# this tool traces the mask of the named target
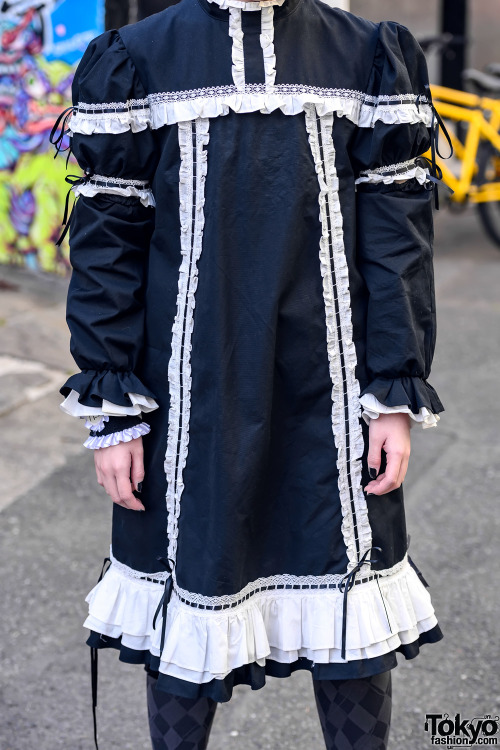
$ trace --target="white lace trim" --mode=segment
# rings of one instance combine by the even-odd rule
[[[349,560],[349,569],[355,566],[361,555],[372,547],[372,538],[365,498],[361,482],[361,463],[364,447],[360,418],[361,412],[359,401],[360,387],[354,373],[357,361],[352,328],[348,271],[343,238],[343,221],[338,191],[339,185],[335,163],[336,155],[332,138],[333,114],[318,116],[315,106],[306,108],[306,126],[319,184],[319,202],[322,233],[320,244],[320,265],[325,306],[327,347],[332,385],[332,426],[337,452],[338,483],[343,517],[342,530]],[[345,400],[348,406],[346,421]]]
[[[244,77],[239,56],[243,54],[242,43],[233,36],[233,74],[235,85],[217,86],[181,91],[152,94],[142,101],[145,107],[140,111],[129,108],[129,102],[94,105],[80,103],[70,122],[71,132],[84,134],[99,133],[122,133],[130,129],[137,132],[146,128],[158,129],[166,125],[202,118],[211,118],[226,115],[231,111],[242,113],[259,111],[265,115],[279,109],[286,115],[295,115],[305,110],[307,104],[316,104],[319,114],[324,115],[335,112],[337,116],[345,116],[360,127],[373,127],[378,120],[388,124],[421,122],[430,127],[432,119],[432,108],[423,98],[410,94],[373,97],[356,90],[324,88],[299,84],[275,84],[270,91],[269,83],[242,85]],[[267,60],[271,63],[270,48]]]
[[[304,656],[315,663],[341,663],[342,619],[342,592],[338,589],[273,589],[260,591],[233,608],[218,610],[203,609],[182,603],[174,587],[167,609],[164,647],[161,656],[160,671],[194,683],[201,683],[223,678],[239,666],[256,662],[264,666],[267,658],[288,664]],[[429,594],[410,565],[406,561],[397,572],[353,586],[348,595],[346,661],[372,658],[385,654],[404,644],[415,642],[421,633],[431,629],[437,624]],[[137,650],[147,650],[159,657],[162,624],[160,615],[154,631],[151,624],[164,590],[163,584],[127,576],[114,564],[88,595],[89,613],[84,625],[98,633],[120,639],[123,646]]]
[[[440,419],[439,415],[433,413],[426,407],[421,407],[418,413],[413,413],[410,409],[408,405],[404,405],[389,407],[381,403],[373,394],[368,393],[360,398],[360,403],[363,408],[362,416],[365,422],[369,425],[370,419],[376,419],[380,414],[403,413],[408,413],[412,420],[412,424],[417,423],[421,424],[423,429],[435,427]]]
[[[168,558],[175,563],[181,498],[184,485],[182,476],[188,452],[191,393],[191,366],[190,362],[191,340],[194,323],[195,294],[198,281],[198,270],[197,266],[202,250],[204,219],[205,184],[207,170],[207,155],[206,146],[209,141],[209,120],[200,120],[179,123],[178,132],[181,161],[179,175],[179,184],[181,239],[181,249],[182,259],[179,270],[177,304],[177,311],[172,330],[172,352],[168,367],[170,401],[168,435],[164,466],[167,480],[166,502],[168,513],[167,531],[169,540]]]
[[[229,35],[232,39],[232,76],[235,86],[238,91],[244,91],[245,87],[244,55],[242,21],[241,16],[241,10],[230,6],[229,11],[229,24],[228,31]]]
[[[124,102],[116,102],[97,104],[80,102],[77,109],[70,118],[68,132],[70,136],[75,133],[89,135],[96,132],[113,134],[125,132],[130,129],[133,133],[145,130],[150,123],[150,112],[148,99],[130,100]]]
[[[290,574],[281,574],[268,577],[263,577],[249,583],[240,591],[234,595],[207,596],[179,588],[174,569],[173,574],[174,588],[178,597],[191,605],[200,606],[207,609],[238,606],[250,597],[258,594],[263,591],[275,589],[284,589],[288,587],[304,590],[315,590],[319,588],[337,588],[346,574],[328,574],[321,576],[298,576]],[[377,572],[378,576],[389,576],[400,572],[405,566],[407,562],[407,556],[392,568]],[[357,585],[374,579],[374,573],[369,570],[369,565],[365,566],[356,578]]]
[[[109,421],[109,416],[99,415],[95,416],[86,416],[85,427],[91,430],[99,432],[104,429],[105,423]]]
[[[252,1],[246,0],[208,0],[208,2],[212,2],[218,5],[223,9],[242,9],[246,11],[257,11],[264,8],[264,9],[274,5],[281,6],[286,0],[256,0]]]
[[[267,91],[272,91],[274,87],[276,75],[276,58],[274,46],[274,7],[263,7],[261,14],[261,27],[260,42],[263,52],[263,56],[265,75],[265,83]]]
[[[150,397],[134,393],[127,393],[132,403],[131,407],[118,405],[103,399],[101,407],[90,407],[80,403],[78,399],[80,394],[73,389],[68,396],[60,404],[60,408],[66,413],[72,416],[79,417],[99,416],[103,415],[116,416],[135,416],[152,411],[158,407],[157,402]]]
[[[110,558],[112,565],[122,576],[136,580],[149,581],[165,581],[170,577],[171,573],[168,571],[162,570],[158,572],[150,573],[146,573],[134,569],[117,560],[114,556],[112,550],[112,546],[110,546]]]
[[[145,207],[152,207],[156,206],[153,194],[146,181],[130,180],[119,178],[106,177],[101,175],[93,175],[87,182],[81,185],[76,185],[72,189],[76,196],[81,195],[88,197],[93,197],[98,194],[109,194],[120,195],[128,197],[138,197]]]
[[[388,184],[401,180],[416,178],[420,185],[428,181],[429,174],[429,170],[415,163],[414,159],[405,162],[362,171],[358,179],[356,179],[355,184],[367,183],[378,184],[382,182]]]
[[[126,429],[101,436],[88,437],[83,444],[86,448],[94,450],[114,446],[121,442],[129,442],[132,440],[147,434],[151,431],[149,424],[142,422],[139,424]]]

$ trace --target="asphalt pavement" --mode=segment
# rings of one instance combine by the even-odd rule
[[[64,308],[67,280],[16,268],[0,267],[0,509],[0,566],[2,585],[0,604],[0,750],[91,750],[93,746],[88,649],[82,624],[86,614],[85,596],[94,584],[109,546],[111,508],[109,499],[95,481],[92,453],[81,446],[87,432],[80,422],[61,413],[58,388],[75,366],[69,354]],[[394,703],[390,750],[425,750],[432,745],[424,727],[426,713],[461,714],[462,719],[500,712],[498,559],[500,462],[499,426],[500,316],[500,252],[485,237],[471,208],[460,216],[441,211],[436,218],[435,264],[438,311],[437,351],[431,379],[446,408],[437,429],[414,428],[411,465],[405,487],[412,555],[430,584],[434,604],[445,638],[441,643],[424,647],[417,659],[401,663],[394,672]],[[299,672],[284,680],[270,678],[262,691],[238,686],[230,702],[218,706],[209,747],[217,750],[320,750],[324,747],[308,672]],[[100,750],[149,750],[143,668],[120,663],[114,651],[100,653],[99,714]]]

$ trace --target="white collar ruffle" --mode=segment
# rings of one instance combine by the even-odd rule
[[[284,4],[285,0],[208,0],[208,2],[214,3],[223,9],[236,8],[248,11],[257,10],[270,6],[280,6]]]

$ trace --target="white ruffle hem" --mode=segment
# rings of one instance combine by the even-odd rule
[[[345,663],[341,656],[343,594],[337,589],[285,589],[260,591],[236,606],[223,610],[203,610],[181,602],[174,586],[168,606],[165,638],[159,672],[198,684],[226,677],[234,668],[255,662],[263,667],[267,658],[289,664],[304,656],[315,663]],[[370,580],[354,586],[348,593],[346,661],[378,657],[418,640],[419,635],[435,627],[437,622],[429,594],[406,558],[391,571],[382,571],[378,580]],[[153,630],[153,619],[164,590],[163,584],[128,576],[120,570],[121,564],[112,564],[107,573],[88,595],[89,614],[83,626],[110,638],[121,638],[122,645],[133,650],[149,651],[158,658],[162,627],[161,613]]]

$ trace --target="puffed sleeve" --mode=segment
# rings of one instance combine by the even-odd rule
[[[107,415],[106,424],[100,423],[101,439],[120,431],[123,439],[141,423],[141,413],[157,408],[155,395],[135,373],[141,358],[144,335],[144,299],[148,252],[155,221],[154,198],[151,188],[157,161],[154,136],[148,125],[148,105],[145,91],[118,31],[109,31],[91,42],[76,72],[73,85],[73,112],[70,122],[71,148],[85,176],[73,189],[77,198],[70,223],[70,261],[72,270],[67,299],[67,321],[71,335],[70,350],[81,372],[71,376],[60,390],[65,399],[60,406],[64,411],[78,417],[86,417],[97,448],[98,431],[89,419]]]
[[[387,412],[406,412],[425,427],[436,425],[443,407],[435,391],[428,382],[436,339],[436,323],[433,260],[433,218],[432,207],[434,183],[430,179],[425,160],[418,158],[427,151],[431,141],[432,103],[426,98],[427,68],[422,50],[407,28],[391,21],[379,24],[379,38],[371,72],[365,109],[369,110],[370,121],[357,129],[351,156],[356,182],[357,264],[366,284],[368,296],[366,327],[366,363],[369,381],[360,394],[365,421]]]

